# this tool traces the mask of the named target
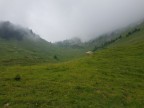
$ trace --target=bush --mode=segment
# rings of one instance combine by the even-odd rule
[[[14,79],[14,80],[19,81],[21,80],[21,76],[18,74],[17,74]]]
[[[58,60],[58,57],[55,55],[53,58],[56,60]]]

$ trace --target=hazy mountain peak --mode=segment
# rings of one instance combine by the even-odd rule
[[[3,21],[5,22],[0,22],[0,37],[7,40],[14,39],[19,40],[19,41],[24,39],[28,39],[35,40],[40,39],[40,37],[34,33],[33,32],[33,31],[27,28],[21,27],[23,26],[16,25],[8,21]]]

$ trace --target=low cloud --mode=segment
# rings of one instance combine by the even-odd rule
[[[132,23],[140,20],[144,18],[144,1],[142,0],[0,0],[0,20],[8,20],[12,22],[32,29],[38,34],[45,39],[52,42],[67,39],[74,37],[78,37],[84,40],[87,40],[97,36],[106,32],[114,30],[118,28],[126,26]]]

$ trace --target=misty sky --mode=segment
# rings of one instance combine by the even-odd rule
[[[143,18],[144,18],[144,0],[0,0],[0,19],[1,21],[5,21],[7,20],[20,25],[33,29],[33,31],[40,35],[43,38],[51,42],[67,39],[74,37],[79,37],[85,40],[89,39],[109,31],[117,29],[117,28],[126,26],[130,24]]]

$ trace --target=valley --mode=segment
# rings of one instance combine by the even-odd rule
[[[127,37],[128,31],[121,34],[122,37],[110,43],[105,45],[99,49],[96,49],[92,55],[86,55],[85,52],[92,49],[95,48],[95,45],[89,49],[89,47],[83,48],[59,47],[50,43],[44,42],[44,40],[40,40],[39,42],[29,41],[24,41],[10,40],[0,39],[0,103],[0,107],[7,106],[11,108],[142,108],[144,105],[144,24],[139,25],[140,31],[131,34]]]

